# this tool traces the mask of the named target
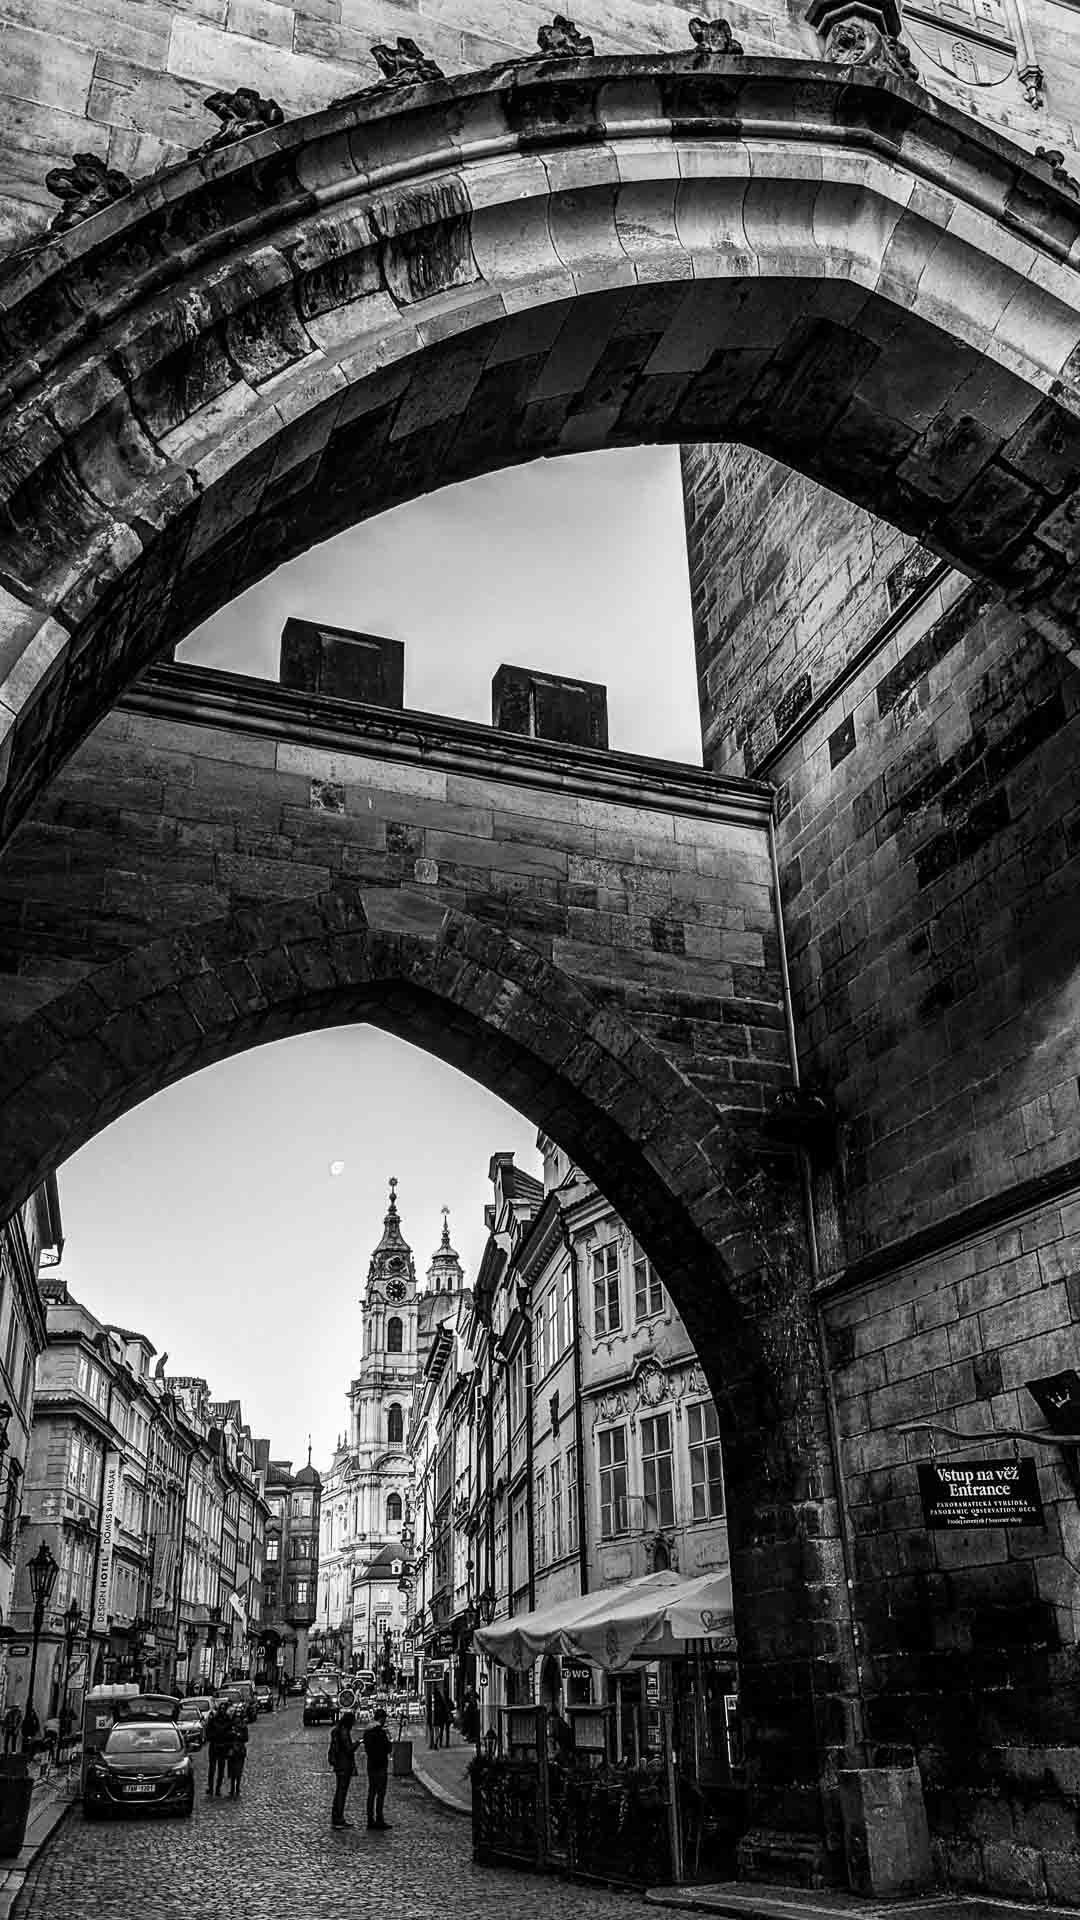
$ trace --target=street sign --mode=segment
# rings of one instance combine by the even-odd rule
[[[1011,1461],[947,1463],[920,1463],[917,1469],[925,1526],[933,1530],[1045,1524],[1034,1458],[1027,1457]]]

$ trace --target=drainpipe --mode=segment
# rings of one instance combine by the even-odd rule
[[[528,1606],[530,1613],[535,1607],[535,1510],[534,1487],[534,1377],[533,1316],[528,1312],[525,1317],[525,1399],[526,1455],[527,1536]]]
[[[573,1363],[575,1404],[574,1408],[578,1534],[579,1593],[583,1597],[589,1593],[588,1549],[586,1522],[583,1375],[579,1305],[579,1275],[576,1246],[569,1232],[565,1218],[560,1211],[560,1228],[570,1267],[573,1320]]]
[[[829,1455],[836,1492],[840,1541],[854,1651],[856,1684],[854,1740],[856,1765],[864,1765],[866,1756],[865,1699],[858,1624],[854,1611],[855,1571],[854,1533],[840,1453],[836,1404],[827,1353],[822,1312],[815,1292],[820,1278],[819,1245],[809,1151],[801,1147],[797,1151],[808,1241],[814,1335],[823,1388]],[[774,810],[769,820],[769,838],[785,1019],[793,1086],[800,1087],[801,1079],[781,897]]]

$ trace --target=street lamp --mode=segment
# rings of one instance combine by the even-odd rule
[[[70,1674],[75,1642],[78,1636],[82,1621],[81,1609],[76,1599],[72,1597],[64,1615],[64,1635],[65,1657],[63,1700],[61,1719],[61,1737],[65,1735],[69,1708]]]
[[[33,1602],[33,1636],[31,1662],[27,1697],[23,1720],[22,1738],[23,1752],[28,1748],[32,1736],[33,1718],[33,1702],[39,1646],[45,1612],[52,1594],[59,1571],[59,1566],[43,1538],[37,1553],[27,1564]]]
[[[490,1584],[480,1594],[478,1598],[478,1606],[481,1619],[484,1625],[489,1626],[493,1621],[497,1605],[497,1596]]]

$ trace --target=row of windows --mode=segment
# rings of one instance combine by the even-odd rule
[[[312,1603],[313,1583],[306,1579],[287,1582],[288,1604],[292,1607],[306,1607]],[[264,1607],[273,1614],[278,1602],[278,1589],[276,1581],[268,1581],[264,1583],[263,1601]]]
[[[80,1355],[77,1368],[77,1384],[80,1391],[103,1411],[107,1410],[109,1387],[108,1379],[105,1373],[84,1355]]]
[[[624,1326],[622,1279],[620,1250],[618,1241],[609,1241],[592,1253],[593,1336],[600,1337],[620,1331]],[[632,1266],[635,1322],[640,1323],[663,1312],[665,1305],[663,1285],[643,1250],[634,1242]]]
[[[572,1269],[569,1265],[536,1304],[533,1322],[533,1353],[534,1377],[537,1382],[571,1349],[574,1338],[575,1299]],[[619,1240],[612,1239],[592,1251],[591,1259],[592,1329],[595,1338],[620,1332],[624,1328],[622,1260]],[[663,1285],[645,1253],[635,1241],[632,1262],[634,1318],[637,1325],[664,1312],[666,1303]],[[522,1352],[511,1365],[507,1385],[511,1432],[525,1415],[525,1358]]]
[[[664,1413],[642,1418],[638,1425],[641,1471],[642,1525],[645,1530],[674,1527],[677,1519],[671,1414]],[[687,1441],[689,1458],[691,1505],[690,1519],[695,1522],[721,1518],[724,1512],[722,1465],[717,1415],[712,1402],[702,1402],[687,1408]],[[598,1436],[601,1538],[607,1540],[632,1530],[627,1427],[621,1425],[601,1430]]]
[[[76,1431],[71,1437],[67,1473],[68,1485],[87,1500],[96,1501],[100,1492],[103,1461],[103,1448],[99,1442]]]
[[[576,1551],[578,1544],[577,1483],[577,1450],[572,1446],[566,1451],[565,1462],[560,1458],[553,1459],[547,1468],[538,1472],[535,1483],[536,1552],[537,1565],[542,1567]]]

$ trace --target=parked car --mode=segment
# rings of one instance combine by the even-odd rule
[[[248,1722],[254,1721],[258,1713],[254,1683],[247,1678],[228,1682],[218,1689],[217,1699],[226,1701],[230,1706],[239,1705],[243,1706]]]
[[[294,1677],[287,1682],[287,1697],[293,1697],[305,1696],[307,1690],[307,1680],[303,1677]]]
[[[88,1820],[106,1814],[147,1810],[170,1811],[184,1817],[191,1817],[194,1799],[194,1777],[192,1761],[177,1724],[162,1720],[126,1720],[117,1722],[88,1764],[83,1792],[84,1815]]]
[[[213,1703],[209,1696],[191,1696],[181,1701],[177,1723],[182,1737],[188,1749],[197,1750],[204,1744],[206,1720]]]
[[[269,1713],[273,1711],[274,1705],[274,1698],[271,1689],[266,1685],[261,1683],[256,1685],[254,1694],[257,1711],[261,1713]]]

